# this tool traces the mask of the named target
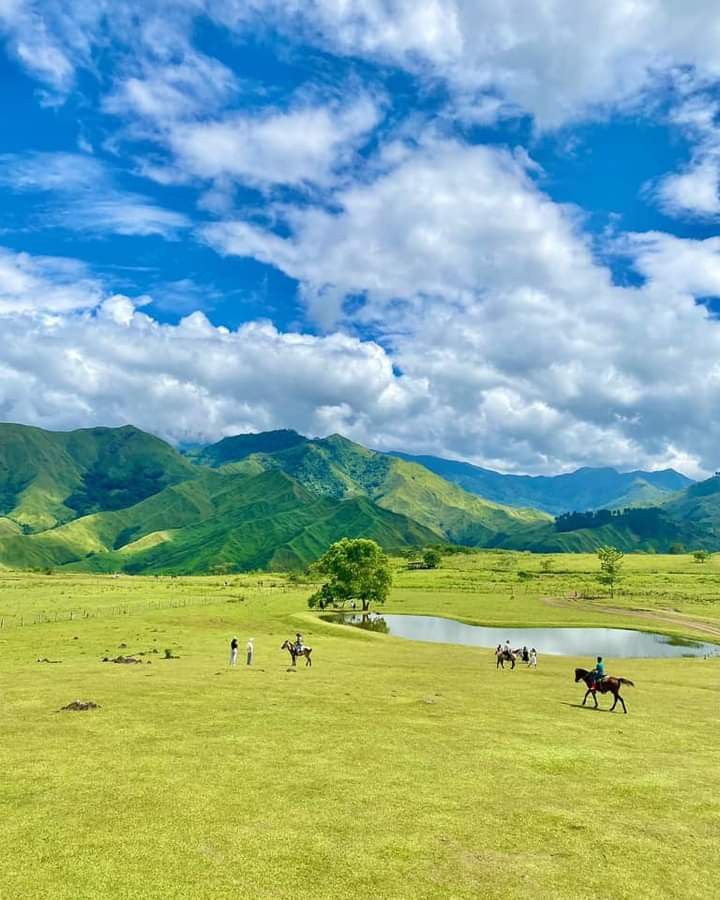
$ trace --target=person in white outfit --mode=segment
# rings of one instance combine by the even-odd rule
[[[247,656],[246,661],[247,665],[252,665],[254,654],[254,638],[250,638],[247,643],[246,648]]]
[[[537,652],[535,648],[532,648],[530,652],[529,662],[529,666],[534,669],[536,668],[537,664]]]
[[[233,637],[230,644],[230,666],[236,666],[237,662],[238,652],[238,641],[237,637]]]

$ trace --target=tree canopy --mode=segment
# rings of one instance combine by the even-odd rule
[[[312,566],[315,572],[328,578],[322,587],[309,598],[309,605],[322,607],[331,602],[346,602],[352,600],[360,600],[363,610],[367,610],[371,603],[384,604],[390,589],[392,577],[388,558],[376,542],[369,539],[343,539],[333,544],[323,556]]]
[[[621,579],[621,570],[624,553],[616,548],[611,546],[606,546],[598,549],[597,553],[600,563],[600,572],[598,576],[598,580],[609,587],[610,591],[610,596],[614,597],[614,590],[616,583]]]

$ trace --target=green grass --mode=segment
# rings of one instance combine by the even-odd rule
[[[629,716],[576,708],[583,692],[571,680],[575,658],[541,657],[538,671],[496,672],[491,651],[403,641],[320,622],[304,606],[308,591],[279,576],[251,575],[222,579],[3,575],[0,579],[2,722],[0,801],[1,896],[11,898],[286,898],[301,892],[316,898],[538,897],[543,898],[708,897],[715,894],[720,797],[717,749],[720,660],[610,660],[610,669],[637,682],[625,691]],[[512,624],[653,624],[636,613],[649,609],[661,627],[671,608],[701,628],[719,623],[718,563],[695,564],[686,557],[628,557],[626,579],[608,614],[608,598],[570,600],[568,595],[590,593],[597,561],[589,556],[554,557],[554,574],[540,575],[540,558],[525,554],[483,553],[446,558],[437,572],[399,570],[388,611],[436,612],[482,622]],[[315,666],[292,673],[278,645],[299,627],[314,648]],[[255,666],[228,670],[225,645],[232,635],[256,638]],[[17,615],[61,614],[83,608],[88,617],[19,627]],[[151,664],[124,666],[100,662],[101,656],[143,651]],[[57,709],[75,698],[96,700],[101,710],[61,714]],[[55,666],[35,662],[38,657],[63,660]],[[162,660],[166,646],[180,658]]]

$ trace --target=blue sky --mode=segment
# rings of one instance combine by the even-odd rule
[[[675,466],[695,476],[716,469],[720,274],[720,131],[718,127],[720,16],[708,3],[667,0],[591,2],[580,12],[570,0],[472,3],[468,0],[333,0],[217,2],[0,0],[0,98],[5,126],[0,137],[0,318],[6,340],[0,354],[0,419],[58,428],[132,422],[174,441],[211,440],[240,431],[289,426],[313,435],[338,431],[376,448],[438,453],[509,471],[551,472],[608,463],[622,468]]]

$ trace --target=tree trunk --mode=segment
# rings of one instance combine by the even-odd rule
[[[370,601],[364,598],[362,598],[362,609],[364,612],[368,611],[369,607],[369,603]]]

